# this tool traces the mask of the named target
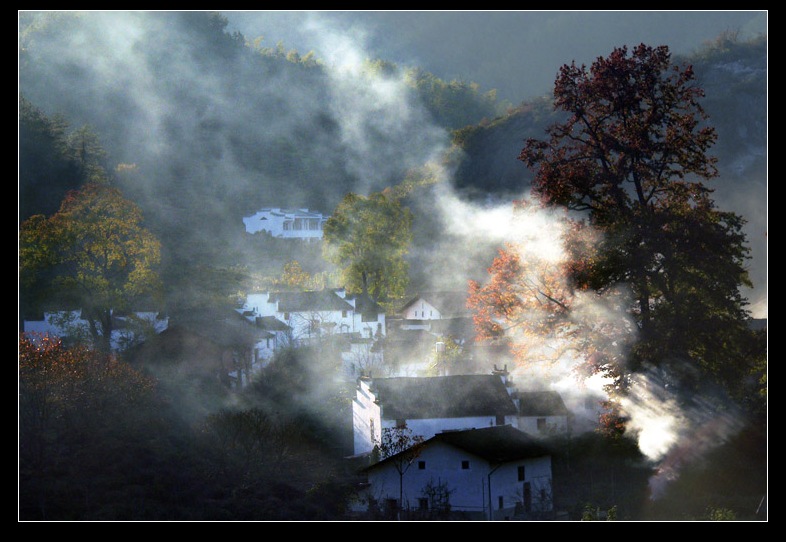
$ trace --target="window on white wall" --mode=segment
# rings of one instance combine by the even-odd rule
[[[421,470],[425,470],[426,466],[426,462],[424,461],[418,461],[418,469]]]
[[[468,470],[470,467],[470,462],[467,460],[462,460],[461,463],[461,469],[464,470]]]

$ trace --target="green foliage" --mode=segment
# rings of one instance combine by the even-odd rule
[[[398,299],[404,294],[408,281],[408,265],[405,259],[411,240],[412,213],[397,200],[382,193],[374,193],[367,197],[349,192],[325,224],[323,245],[325,258],[342,269],[343,284],[349,292],[369,294],[376,302],[386,303]]]
[[[69,126],[62,117],[56,116],[49,118],[22,95],[19,101],[19,217],[21,222],[36,214],[49,215],[55,213],[67,191],[78,188],[85,180],[81,167],[71,152],[69,142],[73,139],[73,135],[69,135]]]
[[[447,82],[419,68],[409,68],[404,75],[404,82],[416,91],[422,102],[438,124],[449,129],[456,129],[484,122],[497,117],[506,106],[497,102],[496,89],[481,94],[478,83],[454,80]]]
[[[22,297],[28,292],[46,293],[52,296],[53,301],[70,302],[83,310],[83,315],[90,323],[91,334],[96,346],[108,351],[110,338],[113,327],[112,312],[133,310],[135,302],[148,301],[160,292],[160,283],[156,268],[160,260],[160,246],[158,241],[143,225],[142,214],[137,206],[123,197],[119,190],[102,183],[88,183],[81,190],[70,192],[63,201],[59,211],[48,219],[38,214],[21,224],[20,239],[20,278]]]
[[[614,521],[617,519],[617,507],[613,506],[607,510],[603,510],[599,507],[593,505],[589,503],[587,503],[582,514],[581,521],[599,521],[597,520]]]
[[[733,510],[726,508],[720,508],[710,507],[707,511],[707,519],[710,521],[734,521],[737,519],[736,514]]]

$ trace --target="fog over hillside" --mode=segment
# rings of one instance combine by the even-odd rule
[[[335,32],[349,33],[361,39],[368,54],[406,65],[417,65],[443,78],[478,82],[483,89],[497,89],[500,97],[516,104],[525,99],[550,93],[559,66],[572,60],[588,64],[622,44],[668,44],[675,54],[692,53],[706,41],[715,39],[723,31],[738,32],[743,39],[766,33],[767,11],[441,11],[297,11],[279,10],[274,11],[223,11],[233,29],[252,39],[262,36],[268,47],[282,41],[287,49],[294,48],[304,53],[313,49],[318,56],[325,56],[324,43],[313,30],[316,25],[332,28]]]

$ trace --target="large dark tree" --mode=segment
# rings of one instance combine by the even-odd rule
[[[554,86],[555,106],[569,114],[568,121],[548,128],[548,141],[528,139],[519,158],[536,171],[532,188],[545,204],[586,212],[588,224],[603,234],[600,244],[590,253],[573,255],[584,262],[573,278],[577,287],[600,290],[622,283],[629,284],[636,301],[631,310],[642,336],[632,355],[635,369],[646,361],[658,363],[669,359],[686,360],[729,385],[739,377],[742,363],[734,340],[745,332],[748,315],[739,288],[749,284],[745,264],[748,253],[740,216],[717,209],[704,181],[717,177],[716,160],[707,153],[717,138],[699,101],[704,93],[695,83],[692,68],[673,66],[667,46],[651,47],[641,44],[629,52],[625,47],[616,49],[606,58],[598,58],[589,69],[574,64],[562,66]]]
[[[577,350],[584,353],[590,369],[612,375],[623,390],[626,376],[643,368],[678,369],[678,382],[689,390],[711,381],[737,393],[754,360],[744,354],[749,318],[739,287],[749,284],[745,263],[748,255],[742,217],[717,209],[710,188],[703,183],[717,176],[714,158],[707,153],[717,138],[699,101],[704,93],[695,83],[692,68],[672,65],[669,48],[641,45],[630,51],[624,46],[587,66],[565,65],[560,69],[554,88],[555,108],[567,114],[567,120],[549,127],[547,140],[528,139],[519,158],[534,170],[533,193],[544,207],[567,209],[571,217],[565,240],[570,262],[560,269],[540,269],[536,280],[520,280],[520,271],[538,262],[520,262],[510,249],[502,252],[500,259],[491,269],[492,281],[484,288],[473,284],[472,300],[482,321],[509,324],[510,316],[532,316],[531,307],[546,308],[548,316],[538,330],[554,332],[554,338],[582,336]],[[631,290],[631,300],[622,306],[636,326],[620,341],[620,327],[599,325],[576,313],[577,295],[614,296],[613,304],[619,308],[621,285]],[[624,343],[630,347],[623,352],[618,348]],[[588,243],[589,232],[597,235]],[[564,274],[564,282],[553,280]]]

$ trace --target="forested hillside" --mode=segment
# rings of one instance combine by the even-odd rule
[[[422,165],[436,148],[449,146],[448,130],[495,116],[501,109],[492,92],[481,92],[478,85],[440,79],[421,70],[403,69],[380,60],[366,59],[359,71],[340,77],[309,53],[247,42],[242,35],[227,33],[225,18],[208,12],[137,12],[120,23],[102,13],[25,13],[20,16],[20,86],[22,105],[20,115],[20,220],[36,213],[52,214],[66,189],[79,187],[77,131],[86,136],[116,184],[141,207],[152,230],[161,239],[173,289],[185,288],[184,271],[206,266],[222,269],[245,263],[241,218],[265,206],[306,207],[330,214],[347,191],[365,193],[399,183],[410,168]],[[388,77],[397,101],[414,116],[390,119],[375,113],[377,99],[384,99]],[[41,191],[42,179],[55,178],[48,190]],[[361,85],[375,81],[382,88],[366,90]]]

